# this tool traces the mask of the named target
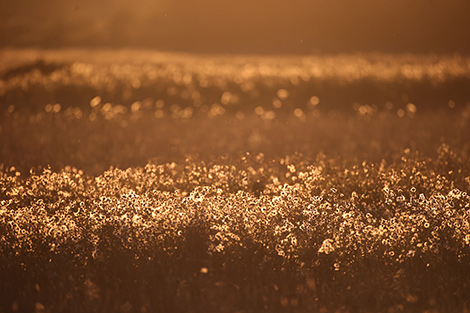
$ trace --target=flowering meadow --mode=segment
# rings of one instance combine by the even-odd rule
[[[147,52],[69,51],[3,50],[0,77],[0,312],[469,312],[470,301],[470,60],[464,57],[364,56],[261,57],[195,56]]]

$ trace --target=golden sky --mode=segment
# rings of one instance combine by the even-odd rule
[[[470,1],[462,0],[297,0],[130,0],[80,0],[61,1],[57,0],[19,0],[0,2],[0,45],[73,46],[113,46],[140,47],[203,52],[259,52],[268,53],[287,52],[296,53],[369,51],[439,53],[470,53],[470,17]]]

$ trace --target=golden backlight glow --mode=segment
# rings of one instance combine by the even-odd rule
[[[412,1],[338,0],[334,1],[304,0],[287,1],[275,0],[252,0],[228,1],[204,0],[199,1],[177,0],[93,1],[89,0],[56,2],[51,0],[40,1],[22,0],[0,2],[0,44],[6,45],[81,46],[91,46],[148,47],[162,49],[207,52],[309,53],[314,52],[340,52],[380,50],[386,52],[443,52],[452,53],[458,51],[469,53],[468,31],[470,24],[467,14],[470,10],[470,2],[457,0],[443,1],[421,0]]]
[[[421,0],[409,1],[230,0],[38,1],[0,1],[0,312],[191,312],[195,313],[306,312],[470,312],[470,62],[468,38],[470,2]]]

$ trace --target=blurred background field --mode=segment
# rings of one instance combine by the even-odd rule
[[[268,109],[315,109],[321,100],[322,104],[318,108],[330,111],[335,110],[378,111],[404,108],[410,102],[424,109],[463,106],[468,102],[468,86],[470,78],[470,58],[459,55],[425,55],[373,53],[298,55],[262,55],[198,54],[159,52],[149,50],[71,49],[48,50],[28,49],[2,49],[0,71],[2,78],[0,88],[1,106],[11,105],[42,110],[44,105],[58,103],[65,107],[76,106],[87,109],[87,104],[94,96],[100,96],[102,101],[129,106],[133,101],[156,101],[163,100],[167,106],[194,107],[195,111],[200,111],[213,104],[224,105],[224,110],[235,111],[249,111],[258,105]]]
[[[391,159],[407,148],[415,150],[428,157],[435,156],[438,146],[444,143],[468,154],[470,99],[470,59],[460,56],[432,56],[372,54],[357,54],[285,56],[233,55],[202,55],[135,50],[6,50],[1,51],[0,90],[1,124],[0,129],[2,162],[8,166],[13,165],[27,173],[31,167],[49,166],[57,171],[67,165],[74,166],[93,174],[98,174],[112,166],[124,167],[142,165],[152,158],[162,161],[184,160],[186,154],[197,154],[205,160],[220,156],[246,152],[263,152],[272,159],[297,152],[311,158],[320,152],[352,161]]]

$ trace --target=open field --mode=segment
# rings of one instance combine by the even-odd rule
[[[0,52],[0,286],[0,312],[444,312],[469,312],[470,290],[470,58],[459,56],[369,55],[303,56],[205,56],[146,51],[4,50]]]

